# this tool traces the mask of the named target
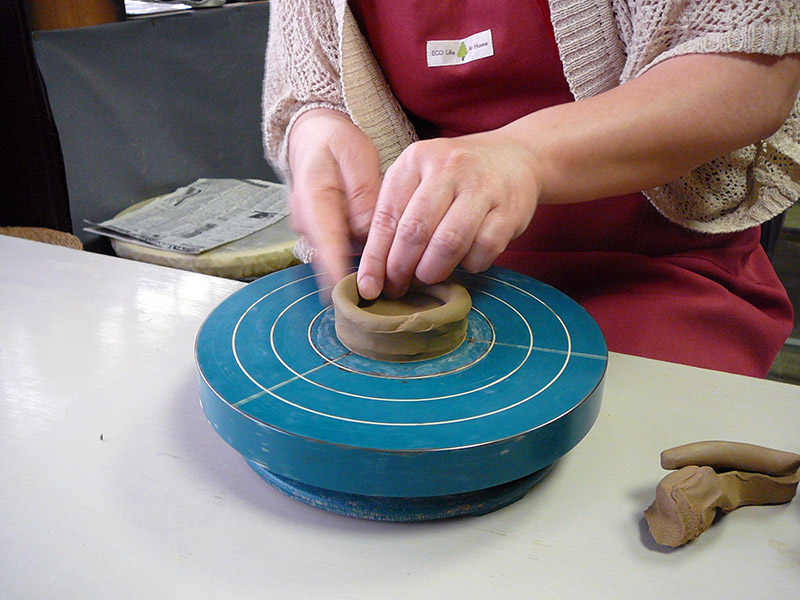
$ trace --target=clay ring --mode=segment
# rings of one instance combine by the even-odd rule
[[[332,294],[336,333],[341,343],[354,353],[377,360],[403,362],[428,359],[443,355],[458,347],[466,337],[467,317],[471,307],[471,297],[464,287],[450,280],[439,284],[412,287],[404,297],[396,300],[380,297],[372,302],[359,298],[355,272],[340,281],[334,288]]]

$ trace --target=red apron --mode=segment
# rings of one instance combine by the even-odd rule
[[[495,263],[525,273],[559,289],[580,303],[599,324],[612,351],[755,376],[764,376],[791,330],[793,321],[792,306],[759,242],[759,227],[732,234],[701,234],[677,226],[659,214],[641,193],[577,204],[540,206],[525,234],[513,241]],[[546,106],[573,101],[558,55],[546,0],[484,2],[475,0],[407,1],[351,0],[350,5],[394,92],[422,137],[454,136],[494,129]],[[427,66],[434,52],[444,55],[445,66]],[[482,51],[477,59],[470,54],[474,46]]]

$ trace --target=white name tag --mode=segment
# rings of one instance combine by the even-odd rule
[[[475,60],[494,56],[491,31],[490,29],[459,40],[436,40],[428,41],[426,45],[427,67],[449,66],[469,63]]]

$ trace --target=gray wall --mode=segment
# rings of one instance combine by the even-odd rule
[[[173,190],[200,177],[256,178],[277,180],[263,157],[261,137],[261,91],[268,24],[268,3],[256,2],[86,28],[34,33],[34,46],[60,136],[64,157],[74,233],[90,248],[99,241],[82,230],[84,219],[99,221],[109,218],[133,203]]]

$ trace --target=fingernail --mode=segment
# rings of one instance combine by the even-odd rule
[[[359,294],[361,297],[367,300],[372,300],[378,297],[381,291],[377,281],[372,276],[365,276],[363,277],[357,278],[357,283]]]

